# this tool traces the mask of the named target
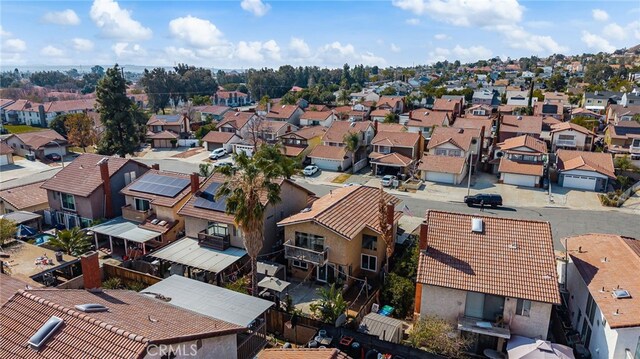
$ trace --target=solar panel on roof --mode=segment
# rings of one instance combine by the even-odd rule
[[[215,194],[221,184],[213,182],[200,194],[200,196],[195,200],[194,205],[195,207],[224,212],[226,209],[226,201],[227,197],[224,196],[216,200],[215,198]]]
[[[148,174],[140,178],[129,187],[130,190],[139,192],[158,195],[166,197],[174,197],[183,190],[190,184],[190,180],[185,178],[178,178],[155,174]]]

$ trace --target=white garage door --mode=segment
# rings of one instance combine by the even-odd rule
[[[437,172],[433,172],[429,171],[426,176],[426,180],[434,182],[445,183],[454,184],[455,178],[454,174]]]
[[[8,155],[0,155],[0,166],[9,164],[8,157]]]
[[[339,166],[341,166],[341,162],[339,161],[335,161],[323,159],[315,158],[311,158],[312,163],[319,167],[321,170],[337,171]]]
[[[513,185],[531,187],[535,187],[535,177],[526,175],[516,174],[505,173],[504,178],[504,183]]]
[[[596,178],[592,177],[584,176],[564,175],[563,186],[564,187],[580,189],[591,190],[595,190],[596,182],[597,182]]]

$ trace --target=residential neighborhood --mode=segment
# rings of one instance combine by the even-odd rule
[[[640,44],[637,4],[620,1],[587,3],[441,0],[337,3],[248,0],[218,4],[97,0],[53,5],[49,2],[3,2],[0,72],[0,358],[346,358],[640,359]],[[18,19],[28,11],[35,15],[30,26]]]

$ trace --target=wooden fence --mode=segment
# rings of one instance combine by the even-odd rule
[[[162,278],[122,267],[104,263],[103,265],[104,275],[104,279],[116,277],[120,278],[125,285],[135,283],[143,283],[150,286],[159,282],[163,279]]]
[[[292,342],[301,344],[308,342],[309,338],[312,338],[320,327],[326,324],[316,319],[298,315],[297,318],[297,325],[295,330],[287,327],[286,323],[290,321],[293,315],[273,308],[267,311],[266,314],[267,332],[279,335]]]

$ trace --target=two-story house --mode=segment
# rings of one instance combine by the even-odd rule
[[[200,113],[200,118],[201,122],[205,122],[214,121],[218,122],[222,120],[225,113],[226,113],[232,109],[229,106],[209,105],[207,106],[199,106],[194,109]]]
[[[485,349],[503,350],[505,342],[513,335],[535,338],[547,338],[548,331],[553,305],[561,304],[551,228],[549,222],[504,218],[429,210],[420,228],[419,259],[414,313],[421,317],[427,316],[441,318],[454,325],[460,335],[471,340],[470,352],[480,354]]]
[[[384,122],[386,118],[389,114],[393,114],[392,110],[386,109],[377,109],[372,111],[371,110],[370,117],[371,121],[378,122]]]
[[[421,133],[408,132],[404,131],[378,131],[372,141],[373,151],[369,155],[373,173],[377,175],[391,174],[393,175],[404,174],[408,174],[412,167],[422,156],[424,142],[424,138]]]
[[[166,148],[175,147],[175,143],[179,139],[181,134],[190,132],[189,119],[185,116],[179,114],[171,115],[161,115],[153,114],[147,122],[147,139],[150,140],[154,148]]]
[[[257,114],[250,112],[242,112],[228,111],[223,116],[222,120],[218,123],[216,131],[210,131],[202,138],[203,146],[211,151],[218,148],[225,148],[230,153],[234,151],[235,144],[242,142],[242,139],[249,135],[253,122],[261,118]]]
[[[337,119],[335,112],[327,110],[328,111],[306,111],[301,115],[300,120],[300,126],[321,126],[326,128],[330,127],[331,123]]]
[[[409,132],[422,132],[423,136],[427,139],[431,137],[433,128],[440,126],[450,126],[453,121],[449,113],[447,112],[441,112],[429,110],[429,109],[422,108],[420,109],[412,110],[409,115],[406,121],[400,121],[400,123],[406,126]]]
[[[616,104],[620,101],[623,94],[618,92],[602,91],[597,91],[593,92],[584,92],[582,100],[582,107],[591,110],[598,112],[605,110],[608,105],[612,104]]]
[[[326,132],[326,128],[322,126],[310,126],[308,127],[304,127],[296,131],[290,132],[280,136],[280,140],[283,146],[285,156],[298,158],[301,162],[305,162],[306,157],[314,148],[322,142],[322,138]]]
[[[455,184],[461,183],[468,173],[470,163],[474,165],[481,156],[482,146],[482,134],[480,129],[470,129],[447,127],[436,127],[427,145],[428,154],[423,157],[418,167],[422,179],[428,181]]]
[[[536,138],[540,138],[543,125],[543,116],[538,116],[504,115],[499,119],[498,138],[498,142],[503,142],[509,138],[521,136],[526,134]]]
[[[577,107],[579,108],[575,108],[571,109],[571,116],[570,114],[571,119],[574,119],[578,117],[587,117],[596,120],[600,120],[603,116],[593,111],[585,109],[586,108]]]
[[[399,114],[404,112],[404,98],[400,96],[381,96],[377,103],[377,109],[385,109],[389,110],[394,113]]]
[[[635,116],[640,114],[640,103],[635,105],[630,105],[626,106],[622,105],[609,105],[606,110],[606,123],[611,124],[618,125],[622,124],[627,121],[632,121]]]
[[[336,115],[338,120],[347,120],[352,122],[363,121],[368,121],[371,111],[371,106],[364,103],[358,103],[350,106],[340,106],[333,109],[333,111]]]
[[[582,126],[569,122],[563,122],[551,126],[551,151],[554,152],[558,149],[564,149],[584,151],[591,151],[596,135],[594,132]]]
[[[214,95],[212,100],[214,105],[233,107],[245,106],[250,104],[251,100],[250,95],[237,91],[232,91],[218,90]]]
[[[474,105],[469,108],[465,110],[465,116],[487,117],[491,116],[493,111],[493,107],[487,105],[481,104],[477,104],[479,105]]]
[[[480,89],[482,90],[475,91],[472,98],[472,105],[477,105],[481,104],[489,106],[496,108],[500,105],[500,97],[498,91],[488,90],[490,89]]]
[[[562,120],[564,116],[563,113],[564,109],[562,103],[551,103],[546,101],[544,102],[539,102],[535,103],[533,110],[534,116],[547,116],[555,118],[559,120]]]
[[[566,287],[570,294],[568,304],[572,325],[580,334],[581,343],[591,352],[591,357],[601,359],[636,358],[640,352],[640,315],[637,310],[640,306],[640,278],[637,274],[640,270],[640,240],[609,234],[586,234],[566,239],[568,259],[566,270]]]
[[[63,226],[67,228],[78,227],[84,228],[90,226],[92,221],[113,218],[121,215],[125,200],[124,196],[120,192],[124,187],[147,171],[149,167],[134,160],[117,157],[112,157],[93,154],[82,154],[49,179],[44,182],[41,187],[47,190],[49,209],[44,211],[45,223],[56,226]]]
[[[524,135],[510,138],[501,143],[497,143],[497,150],[495,154],[495,160],[498,161],[498,166],[494,167],[500,175],[499,182],[518,186],[531,187],[539,187],[544,171],[547,148],[546,143],[529,135]]]
[[[619,103],[620,105],[625,106],[636,105],[640,105],[640,93],[636,92],[633,92],[629,93],[625,93],[623,94]]]
[[[371,142],[375,135],[375,130],[373,124],[368,121],[351,122],[347,121],[334,121],[323,137],[322,144],[317,146],[309,153],[308,157],[321,169],[335,171],[343,171],[351,167],[352,163],[351,157],[355,156],[353,163],[357,163],[362,160],[366,161],[370,148]],[[347,151],[345,141],[344,143],[345,135],[356,133],[359,138],[359,148],[353,153]]]
[[[448,112],[452,120],[453,120],[462,114],[462,110],[463,111],[461,102],[453,99],[448,99],[440,98],[435,100],[432,109],[434,111],[444,112]]]
[[[560,149],[556,151],[556,165],[558,172],[558,184],[563,187],[605,192],[607,191],[609,182],[616,179],[612,153],[596,152],[576,151]]]
[[[311,279],[323,283],[336,283],[348,286],[357,278],[376,277],[383,267],[386,254],[386,244],[381,236],[383,230],[380,226],[379,214],[380,192],[378,188],[363,186],[351,186],[334,189],[328,194],[318,199],[302,211],[278,222],[278,226],[284,228],[285,242],[285,257],[288,261],[288,268],[294,278],[303,279]],[[383,191],[383,201],[387,203],[385,216],[388,220],[388,225],[392,227],[392,238],[394,238],[401,213],[393,210],[400,200]]]
[[[569,96],[567,93],[555,92],[545,92],[544,95],[544,102],[551,104],[559,104],[563,107],[570,107],[571,105],[570,101],[569,100]]]
[[[272,144],[278,141],[279,136],[298,130],[298,127],[287,122],[281,121],[265,120],[261,118],[248,127],[248,132],[239,143],[234,143],[234,152],[244,152],[248,155],[252,154],[256,147],[262,144]]]
[[[281,105],[280,104],[273,106],[269,105],[266,112],[257,112],[264,116],[268,120],[276,121],[285,122],[295,125],[300,125],[300,118],[304,112],[299,106],[295,105]]]
[[[458,117],[451,127],[457,128],[470,129],[476,129],[480,130],[483,136],[484,140],[482,144],[483,151],[488,149],[492,143],[493,135],[494,117],[482,116],[465,115],[465,117]]]

